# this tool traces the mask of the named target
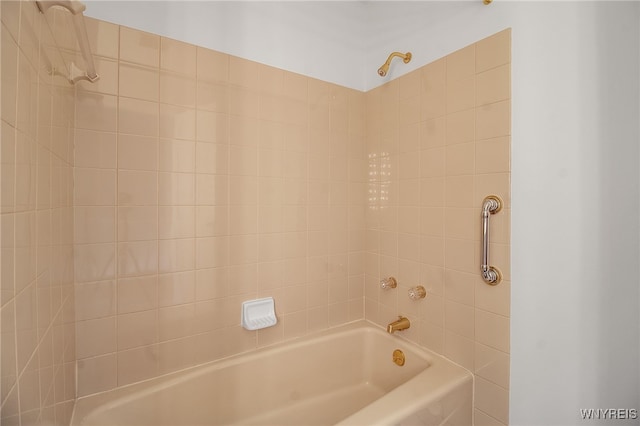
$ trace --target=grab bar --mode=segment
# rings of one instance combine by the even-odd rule
[[[489,265],[489,216],[500,211],[502,207],[502,201],[497,195],[490,195],[484,198],[482,206],[482,262],[481,269],[482,277],[487,284],[491,285],[495,285],[499,284],[502,278],[501,272],[496,268]]]

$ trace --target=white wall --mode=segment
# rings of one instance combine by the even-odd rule
[[[517,2],[497,1],[486,7],[478,0],[471,2],[277,3],[202,3],[185,9],[172,2],[113,6],[113,2],[89,4],[88,15],[172,37],[358,89],[368,89],[385,82],[374,73],[392,50],[412,51],[414,58],[410,64],[394,63],[389,78],[396,77],[501,29],[511,27],[513,40],[512,77],[513,98],[512,153],[512,282],[510,415],[512,425],[581,424],[579,408],[640,408],[640,269],[640,197],[639,106],[640,4],[636,2]]]
[[[85,15],[194,44],[356,89],[362,90],[364,86],[359,71],[362,67],[364,55],[363,49],[364,19],[360,3],[349,1],[333,2],[207,1],[120,1],[88,0]]]

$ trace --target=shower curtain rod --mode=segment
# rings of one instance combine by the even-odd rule
[[[76,66],[74,62],[70,63],[68,80],[73,84],[81,80],[87,80],[91,82],[95,82],[99,79],[99,75],[97,74],[91,52],[83,13],[86,7],[83,3],[77,0],[36,0],[36,3],[41,13],[45,13],[51,6],[59,6],[68,10],[73,16],[74,28],[80,49],[87,66],[86,72],[84,72]]]

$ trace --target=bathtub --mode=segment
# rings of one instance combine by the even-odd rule
[[[365,321],[358,321],[300,339],[242,354],[143,382],[78,399],[71,425],[139,426],[146,425],[297,425],[472,425],[472,375],[466,370],[435,354],[421,348],[396,335],[391,335]],[[402,367],[394,363],[392,354],[396,348],[404,352],[405,362]]]

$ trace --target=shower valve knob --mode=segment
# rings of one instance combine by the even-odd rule
[[[408,295],[411,300],[419,300],[426,297],[426,291],[424,287],[422,286],[415,286],[417,287],[413,287],[408,290]]]
[[[382,279],[380,282],[380,287],[384,290],[395,288],[397,287],[397,282],[395,278],[393,277],[387,277],[389,278]]]

